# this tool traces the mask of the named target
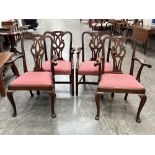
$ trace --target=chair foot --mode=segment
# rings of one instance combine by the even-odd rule
[[[141,123],[141,119],[140,118],[136,118],[136,122],[139,123]]]
[[[95,118],[95,120],[99,120],[99,116],[96,115]]]
[[[18,114],[13,112],[12,117],[16,117],[17,115]]]
[[[52,114],[52,118],[56,118],[56,114],[54,114],[56,113]]]

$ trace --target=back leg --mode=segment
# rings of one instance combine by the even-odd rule
[[[39,96],[40,95],[40,91],[37,91],[37,95]]]
[[[124,99],[125,100],[127,100],[128,94],[129,93],[126,93]]]
[[[111,95],[112,99],[114,96],[114,92],[112,92]]]
[[[34,95],[31,89],[30,91],[31,97],[35,96]]]

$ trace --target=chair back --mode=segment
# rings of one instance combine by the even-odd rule
[[[49,39],[49,36],[44,36],[39,34],[35,34],[29,33],[28,36],[29,34],[29,39],[27,39],[27,33],[25,37],[24,33],[21,38],[21,45],[22,51],[24,55],[23,65],[24,67],[24,72],[27,72],[28,71],[27,66],[26,59],[26,55],[30,57],[31,55],[34,61],[34,66],[33,70],[36,71],[43,71],[42,65],[44,54],[45,56],[45,47],[44,43],[46,38],[48,37]],[[28,52],[31,53],[29,56]],[[25,52],[28,51],[27,53]],[[26,43],[27,41],[27,45]]]
[[[115,37],[112,37],[111,40],[113,44],[111,48],[111,54],[113,61],[113,72],[116,73],[122,73],[122,63],[126,53],[126,50],[124,44],[124,39],[120,39]]]
[[[58,58],[58,60],[64,60],[64,57],[67,57],[69,55],[69,61],[71,61],[71,57],[72,41],[72,33],[68,31],[51,31],[53,32],[48,31],[44,33],[44,36],[50,36],[51,38],[51,53],[52,55],[56,55]],[[69,44],[69,49],[66,50],[69,50],[69,54],[68,53],[64,53],[64,54],[63,56],[63,52],[65,49],[66,44]],[[45,48],[45,59],[47,62],[48,58],[47,53],[47,48]]]
[[[82,61],[86,60],[85,59],[86,51],[85,53],[85,49],[86,47],[90,48],[86,50],[90,51],[89,54],[91,54],[90,59],[91,60],[93,61],[96,60],[97,57],[101,56],[105,57],[105,42],[108,38],[109,39],[108,46],[108,51],[110,47],[110,41],[109,37],[106,37],[111,35],[111,32],[105,32],[100,31],[96,32],[84,32],[82,35]],[[86,38],[89,37],[89,40]]]

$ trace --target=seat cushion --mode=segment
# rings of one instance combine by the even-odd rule
[[[82,62],[79,66],[79,70],[78,71],[79,75],[98,75],[98,66],[95,67],[94,65],[95,61],[84,61],[86,62]],[[109,73],[113,71],[111,70],[113,70],[111,65],[110,64],[106,62],[105,65],[104,73],[105,71],[105,73]]]
[[[101,79],[99,83],[98,88],[110,89],[115,90],[120,90],[118,89],[125,90],[144,90],[144,87],[135,79],[136,78],[128,74],[103,74],[101,77]]]
[[[56,60],[57,64],[58,65],[54,66],[56,76],[57,75],[70,75],[71,73],[71,62],[69,61],[57,60],[57,62]],[[51,71],[51,66],[50,61],[45,61],[42,66],[43,68],[43,70],[47,71]]]
[[[47,89],[51,88],[52,84],[52,76],[50,72],[27,72],[23,74],[18,77],[17,79],[13,80],[9,86],[10,89],[14,89],[14,88],[27,90],[38,87]]]

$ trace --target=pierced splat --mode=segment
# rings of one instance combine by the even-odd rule
[[[51,46],[52,44],[51,48],[52,54],[57,56],[59,60],[63,60],[62,53],[65,47],[64,35],[65,36],[67,34],[69,34],[71,39],[69,40],[72,40],[72,34],[68,31],[62,32],[64,31],[56,31],[50,32],[48,31],[43,35],[50,36],[52,40]],[[70,47],[71,49],[71,44],[72,44],[70,41]]]
[[[115,38],[112,38],[112,42],[114,42],[114,45],[112,46],[111,53],[113,60],[113,71],[116,72],[123,72],[121,71],[122,65],[122,64],[124,57],[126,53],[125,47],[124,46],[122,42],[122,41],[119,40]]]
[[[34,71],[39,71],[43,70],[42,68],[42,64],[44,53],[44,47],[43,40],[44,42],[44,37],[43,37],[39,35],[35,35],[37,36],[33,37],[33,43],[30,50],[31,50],[32,55],[35,63]]]
[[[89,44],[90,50],[91,48],[92,56],[91,60],[96,60],[97,57],[99,57],[101,51],[103,56],[104,52],[104,45],[105,39],[103,38],[105,34],[106,33],[91,32],[87,32],[83,33],[83,36],[82,37],[84,42],[84,36],[85,34],[89,34],[91,37]]]
[[[64,40],[63,37],[64,36],[63,33],[59,32],[58,32],[53,35],[52,36],[52,42],[53,40],[52,45],[54,55],[57,55],[58,58],[62,60],[63,60],[62,56],[62,52],[65,46]]]
[[[45,47],[44,43],[46,38],[52,39],[51,38],[50,36],[45,36],[38,34],[34,34],[32,35],[31,33],[31,37],[28,39],[31,40],[31,43],[29,43],[29,50],[31,53],[33,57],[34,61],[34,71],[43,71],[42,64],[43,59],[45,52]],[[21,46],[23,54],[25,55],[25,53],[26,51],[25,48],[26,50],[25,46],[26,48],[25,44],[24,46],[26,37],[24,34],[21,39]],[[24,55],[23,61],[24,71],[25,72],[29,71],[28,70],[27,68],[26,59]]]
[[[92,34],[92,39],[90,41],[89,46],[92,52],[92,58],[90,59],[95,60],[96,60],[97,57],[99,57],[101,49],[102,51],[104,47],[103,48],[104,42],[102,38],[102,35],[94,34],[93,36]]]

